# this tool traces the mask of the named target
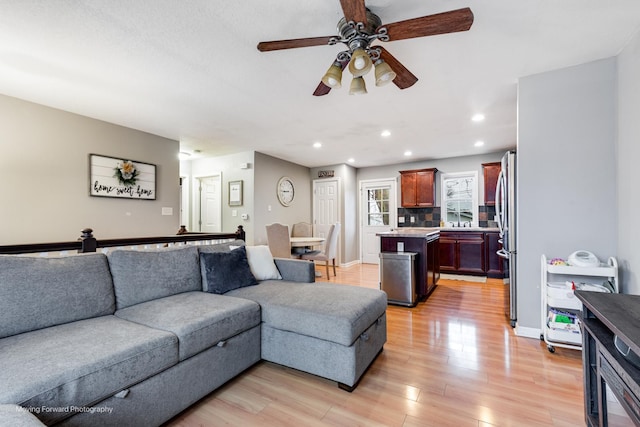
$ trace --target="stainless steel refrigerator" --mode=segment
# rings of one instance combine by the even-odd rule
[[[515,327],[517,318],[517,307],[516,303],[517,299],[516,286],[517,282],[516,271],[517,258],[516,245],[516,151],[509,151],[502,157],[501,164],[501,170],[498,179],[495,197],[496,197],[495,204],[497,221],[500,233],[500,243],[502,243],[502,248],[496,252],[498,255],[506,260],[508,276],[505,280],[506,290],[504,304],[505,314],[509,320],[512,327]]]

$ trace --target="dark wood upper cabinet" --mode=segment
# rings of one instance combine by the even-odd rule
[[[400,171],[401,179],[401,203],[402,207],[410,208],[421,207],[431,207],[435,206],[435,180],[436,168],[427,169]]]
[[[491,206],[495,205],[495,199],[496,187],[499,174],[501,170],[501,162],[493,162],[491,163],[486,163],[482,164],[483,168],[484,182],[484,201],[485,205]]]

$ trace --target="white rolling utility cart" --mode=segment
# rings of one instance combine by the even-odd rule
[[[618,293],[618,267],[617,260],[612,257],[608,258],[607,263],[599,263],[595,266],[557,265],[551,264],[549,259],[543,254],[541,260],[541,285],[542,301],[541,320],[542,332],[539,339],[546,341],[548,351],[554,353],[556,347],[575,349],[582,349],[582,338],[579,315],[582,309],[582,303],[574,296],[574,290],[585,290],[589,291]]]

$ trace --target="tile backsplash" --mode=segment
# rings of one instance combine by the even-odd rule
[[[398,208],[398,218],[404,218],[404,223],[398,221],[398,227],[439,227],[441,218],[441,207],[428,207],[426,208]],[[495,221],[493,220],[496,213],[494,206],[483,206],[479,206],[479,213],[478,215],[480,227],[496,227]],[[410,222],[413,216],[414,222]]]

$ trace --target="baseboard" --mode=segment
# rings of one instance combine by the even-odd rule
[[[515,331],[515,335],[517,336],[529,338],[540,339],[541,329],[539,328],[533,328],[516,325]]]
[[[349,267],[356,265],[361,264],[361,261],[359,260],[355,260],[347,263],[340,263],[339,266],[344,268]]]
[[[454,280],[459,280],[471,282],[486,283],[487,279],[487,277],[483,276],[477,276],[465,275],[453,274],[441,273],[440,276],[441,279]]]

